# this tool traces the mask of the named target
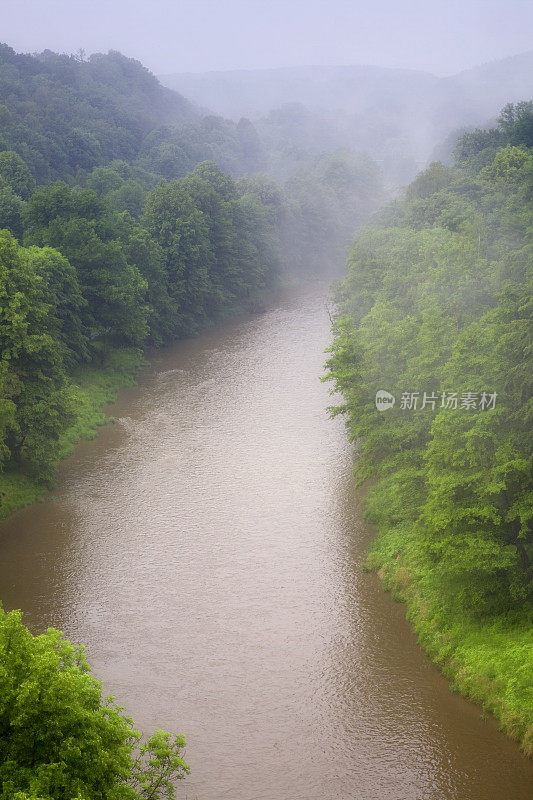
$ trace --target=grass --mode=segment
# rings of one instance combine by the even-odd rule
[[[533,756],[533,626],[530,619],[521,618],[517,615],[503,615],[486,619],[479,619],[448,610],[435,595],[428,570],[420,556],[415,537],[405,526],[380,530],[367,559],[366,566],[377,571],[386,589],[407,605],[407,616],[416,630],[421,644],[451,682],[451,689],[478,703],[496,717],[502,730],[519,742],[526,756]]]
[[[75,423],[66,431],[61,440],[61,459],[71,454],[76,443],[82,440],[89,440],[95,438],[99,426],[113,422],[113,418],[103,413],[102,408],[115,400],[118,390],[125,386],[134,384],[134,377],[146,362],[141,351],[130,348],[117,348],[109,352],[103,365],[99,367],[81,367],[71,376],[71,390],[75,400],[77,415]],[[18,509],[42,498],[48,489],[19,471],[11,470],[0,474],[0,518],[4,518]]]

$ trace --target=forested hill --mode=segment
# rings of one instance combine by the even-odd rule
[[[226,173],[235,178],[258,173],[266,174],[283,184],[294,176],[293,188],[327,170],[323,153],[340,149],[332,143],[316,148],[303,141],[297,146],[260,134],[248,119],[243,118],[236,122],[202,111],[176,92],[161,85],[155,76],[138,62],[115,51],[90,56],[57,54],[47,50],[38,55],[17,54],[8,45],[0,45],[0,151],[12,151],[21,156],[37,185],[60,179],[82,185],[93,168],[120,161],[129,165],[128,179],[150,189],[162,178],[169,180],[185,177],[202,161],[213,161]],[[362,206],[367,203],[369,183],[378,184],[377,172],[369,159],[355,154],[349,145],[335,155],[335,162],[344,161],[349,188],[345,176],[337,182],[343,193],[340,215],[346,217],[353,211],[346,189],[353,192],[353,177],[359,185],[355,188],[358,210],[350,225],[360,223]]]
[[[230,118],[249,117],[262,137],[288,145],[303,146],[320,150],[349,145],[367,152],[380,163],[389,181],[396,186],[409,182],[431,157],[434,148],[456,129],[483,124],[494,119],[505,102],[515,102],[533,96],[533,51],[493,62],[447,77],[442,77],[421,71],[361,65],[339,66],[312,66],[169,75],[160,77],[164,84],[181,92],[194,101]]]
[[[125,160],[136,167],[138,174],[153,185],[162,176],[169,178],[183,177],[202,161],[213,160],[235,177],[260,170],[263,164],[259,137],[249,122],[234,123],[202,112],[177,92],[162,86],[153,74],[138,62],[114,51],[89,56],[57,54],[48,50],[36,55],[18,54],[6,44],[0,46],[0,149],[16,151],[23,158],[37,182],[42,183],[57,179],[79,180],[83,172],[117,159]]]
[[[89,169],[117,158],[131,160],[138,155],[144,138],[154,129],[164,124],[180,124],[187,120],[198,120],[200,115],[191,103],[176,92],[166,88],[141,64],[116,52],[92,55],[89,59],[57,54],[47,50],[38,55],[19,54],[3,43],[0,47],[0,76],[1,130],[0,147],[19,152],[39,182],[75,175],[79,168]]]
[[[90,56],[58,54],[47,50],[39,54],[18,54],[6,44],[0,44],[0,151],[14,151],[22,157],[38,185],[59,179],[80,184],[92,169],[119,160],[127,162],[132,170],[132,176],[146,187],[153,187],[161,178],[172,179],[184,177],[203,161],[213,161],[234,178],[249,174],[266,173],[282,182],[300,169],[310,167],[318,154],[334,147],[309,148],[306,142],[290,146],[261,135],[247,118],[232,121],[195,106],[176,91],[162,86],[156,77],[140,63],[115,51]]]
[[[238,309],[253,308],[260,294],[276,285],[281,272],[307,276],[341,267],[347,240],[378,204],[381,184],[375,163],[347,151],[291,159],[292,175],[281,187],[266,176],[248,175],[236,180],[230,175],[256,171],[262,148],[250,123],[236,124],[212,117],[200,119],[187,101],[163,87],[140,64],[115,53],[87,60],[45,52],[39,56],[19,56],[5,46],[0,53],[3,126],[0,141],[0,516],[31,498],[35,486],[51,483],[57,462],[83,432],[80,416],[89,402],[82,387],[88,376],[132,374],[144,345],[156,346],[194,333]],[[182,121],[181,125],[160,125],[161,120]],[[106,398],[97,393],[95,408]],[[30,483],[30,495],[19,490]]]
[[[409,605],[410,614],[429,652],[461,689],[496,714],[508,732],[520,739],[528,752],[533,752],[533,515],[531,484],[532,353],[533,103],[526,102],[505,107],[496,129],[471,132],[460,140],[453,167],[434,163],[409,186],[404,198],[383,209],[376,223],[358,234],[349,259],[349,274],[339,291],[339,310],[328,373],[346,400],[342,407],[353,440],[359,442],[358,476],[374,479],[367,503],[368,517],[380,530],[369,562]]]

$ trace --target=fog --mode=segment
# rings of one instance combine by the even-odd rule
[[[87,2],[60,0],[6,0],[3,5],[3,40],[17,51],[93,54],[117,51],[142,63],[168,87],[180,93],[197,107],[200,115],[214,114],[237,122],[243,117],[250,120],[266,146],[279,152],[296,147],[296,161],[301,161],[303,152],[318,153],[344,148],[369,154],[381,168],[390,187],[404,185],[433,158],[449,159],[458,131],[493,122],[504,103],[529,99],[533,94],[533,5],[527,0],[434,0],[379,0],[375,2],[276,0],[185,1],[157,0],[151,4],[121,0]],[[277,180],[285,178],[286,162],[268,170]],[[161,123],[169,122],[162,112]]]
[[[82,48],[89,53],[115,49],[140,60],[154,72],[159,73],[315,65],[344,65],[363,64],[422,70],[441,75],[451,74],[484,62],[532,49],[533,5],[527,0],[382,0],[361,2],[357,0],[202,0],[154,0],[150,3],[137,0],[5,0],[2,4],[2,39],[17,50],[32,52],[48,48],[57,52],[72,52]]]

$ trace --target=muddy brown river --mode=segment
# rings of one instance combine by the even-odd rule
[[[330,330],[323,286],[282,293],[268,313],[224,324],[205,334],[157,353],[135,387],[124,390],[111,410],[118,423],[102,429],[96,441],[83,443],[63,466],[56,491],[44,501],[14,515],[0,530],[0,595],[6,608],[20,608],[34,633],[53,625],[85,647],[94,672],[147,733],[157,727],[186,733],[192,776],[179,784],[178,797],[211,800],[528,800],[533,796],[533,764],[473,704],[456,695],[417,644],[402,607],[382,591],[376,575],[363,573],[360,565],[372,534],[362,520],[360,495],[353,488],[351,451],[341,419],[327,419],[328,387],[320,382]]]

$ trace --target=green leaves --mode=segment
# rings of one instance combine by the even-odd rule
[[[0,178],[12,189],[13,193],[23,199],[27,199],[35,187],[35,181],[27,165],[18,153],[10,150],[5,150],[0,153]]]
[[[131,782],[136,789],[138,797],[143,800],[156,800],[156,798],[171,800],[176,797],[174,781],[185,778],[190,772],[189,767],[182,756],[186,743],[184,735],[173,735],[160,729],[151,735],[146,743],[139,746],[139,756],[133,764]]]
[[[411,184],[403,204],[381,215],[384,223],[360,232],[349,256],[349,273],[338,293],[339,310],[328,365],[328,375],[346,401],[336,409],[347,413],[349,431],[358,448],[357,476],[377,479],[367,501],[371,519],[398,541],[398,531],[409,523],[426,562],[425,575],[440,601],[473,614],[486,614],[521,607],[531,591],[533,551],[530,442],[532,370],[531,292],[525,281],[530,264],[529,240],[533,221],[532,202],[524,203],[524,189],[530,178],[532,157],[528,149],[508,145],[497,151],[476,176],[434,163]],[[497,392],[495,409],[444,408],[439,399],[448,392],[467,393]],[[402,409],[399,399],[406,392],[431,393],[438,398],[434,408]],[[394,407],[378,412],[373,401],[378,390],[388,391],[397,398]],[[525,107],[516,111],[521,120],[531,112]],[[395,227],[386,227],[387,217],[394,219]]]
[[[0,800],[115,800],[163,800],[175,797],[174,782],[185,777],[190,771],[183,757],[186,739],[158,730],[143,744],[133,724],[111,697],[103,699],[100,683],[92,677],[82,649],[74,646],[53,628],[35,638],[22,623],[20,612],[5,613],[0,607]]]
[[[5,391],[0,407],[3,412],[3,455],[8,455],[25,470],[40,481],[47,483],[52,479],[59,452],[59,437],[75,417],[63,365],[64,349],[60,343],[61,321],[56,314],[60,302],[35,269],[30,253],[18,245],[11,235],[0,231],[0,377],[0,387]],[[41,262],[41,254],[34,251],[33,255],[44,270],[46,260],[53,261],[58,254],[53,251],[45,253]]]

